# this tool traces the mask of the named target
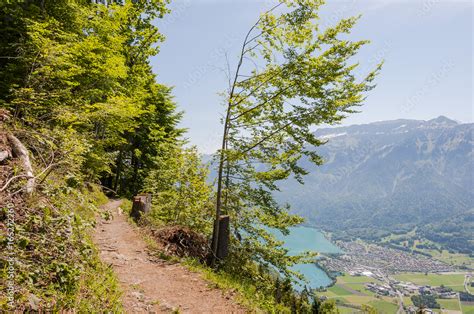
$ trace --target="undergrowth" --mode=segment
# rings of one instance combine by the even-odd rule
[[[115,313],[121,311],[120,294],[117,281],[111,269],[100,261],[97,250],[90,235],[93,230],[98,207],[108,200],[97,186],[91,185],[84,187],[55,185],[53,177],[49,186],[28,199],[14,197],[9,200],[14,204],[14,241],[11,247],[7,249],[8,241],[6,234],[7,206],[8,199],[0,203],[0,224],[2,232],[0,236],[1,252],[8,252],[0,257],[0,286],[7,287],[12,283],[15,290],[13,304],[9,303],[7,289],[0,290],[0,312],[13,308],[17,311],[61,311],[94,312],[98,309]],[[14,261],[13,268],[9,271],[7,257],[13,257]],[[13,269],[14,278],[10,278]]]
[[[229,257],[216,268],[209,267],[207,263],[208,259],[197,254],[195,245],[202,246],[203,240],[206,241],[203,230],[193,229],[187,225],[170,225],[163,221],[155,219],[150,219],[150,213],[142,214],[138,221],[134,221],[130,216],[132,205],[130,201],[124,201],[120,207],[129,215],[129,222],[141,236],[147,245],[151,255],[158,259],[181,264],[193,271],[200,273],[214,287],[231,292],[237,302],[244,306],[249,312],[266,313],[338,313],[335,304],[322,300],[312,291],[305,287],[301,292],[295,290],[292,281],[279,275],[275,270],[258,263],[253,262],[245,254],[232,250]],[[151,214],[157,208],[152,207]]]

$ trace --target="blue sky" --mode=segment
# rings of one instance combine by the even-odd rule
[[[464,122],[474,121],[472,96],[473,84],[472,56],[473,52],[473,2],[468,0],[330,0],[321,8],[321,24],[332,25],[341,18],[361,14],[362,18],[352,32],[351,39],[370,39],[371,44],[363,48],[357,58],[363,69],[370,69],[381,60],[385,59],[385,65],[377,81],[377,87],[371,92],[360,112],[344,120],[344,125],[402,118],[429,119],[442,115]],[[189,130],[187,136],[191,144],[196,144],[201,152],[210,153],[218,147],[221,130],[220,119],[223,109],[219,93],[228,86],[223,70],[226,66],[226,53],[232,67],[236,61],[239,47],[247,30],[256,20],[260,13],[271,7],[274,0],[174,0],[170,6],[172,13],[156,23],[167,38],[161,46],[161,52],[151,60],[159,82],[174,87],[173,93],[180,109],[185,112],[181,125]]]

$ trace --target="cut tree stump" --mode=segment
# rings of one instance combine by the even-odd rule
[[[228,255],[229,251],[229,247],[230,225],[230,219],[228,215],[223,215],[219,217],[219,232],[218,237],[217,258],[220,259],[225,259]]]
[[[133,203],[131,212],[131,216],[134,220],[138,221],[142,215],[143,214],[149,212],[151,208],[151,204],[152,198],[151,194],[147,193],[143,193],[138,195],[133,198]]]

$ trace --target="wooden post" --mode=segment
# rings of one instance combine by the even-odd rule
[[[143,194],[139,194],[145,197],[145,205],[144,212],[147,213],[151,210],[152,200],[152,195],[150,193],[147,193]]]
[[[219,217],[219,228],[218,239],[217,256],[215,256],[219,259],[225,259],[228,255],[229,251],[230,233],[230,219],[228,215],[223,215]]]
[[[131,217],[135,220],[137,221],[140,219],[141,215],[150,211],[151,207],[151,194],[139,194],[133,198],[133,204],[131,213]]]

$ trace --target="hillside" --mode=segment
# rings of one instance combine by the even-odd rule
[[[367,57],[370,34],[358,34],[359,17],[348,13],[326,24],[322,1],[300,0],[276,1],[235,3],[240,8],[224,10],[240,20],[218,23],[220,3],[176,6],[174,1],[134,1],[70,0],[41,1],[8,0],[0,2],[0,253],[0,313],[262,313],[303,314],[353,312],[416,312],[439,307],[434,297],[458,297],[459,309],[474,298],[471,294],[473,199],[472,124],[460,124],[445,117],[425,121],[403,120],[316,130],[319,126],[336,126],[353,113],[372,107],[365,102],[378,84],[385,61]],[[431,282],[444,287],[410,286],[408,274],[406,284],[388,278],[395,272],[461,272],[454,282],[449,275]],[[360,274],[374,277],[383,285],[338,280]],[[213,158],[199,156],[199,149],[221,143]],[[332,231],[337,246],[324,250],[321,239],[332,245],[321,230]],[[211,78],[225,56],[224,80]],[[223,32],[221,37],[199,28],[204,25]],[[168,50],[174,57],[161,67]],[[219,99],[207,100],[207,94],[217,92]],[[319,246],[288,240],[290,236]],[[296,232],[298,228],[309,230],[313,236]],[[193,39],[173,31],[177,26]],[[449,107],[451,113],[463,119],[463,114]],[[452,103],[463,105],[471,103],[462,99]],[[182,90],[189,92],[190,99],[182,98]],[[244,14],[250,8],[253,22]],[[302,226],[306,221],[319,229]],[[205,143],[195,140],[205,134]],[[393,93],[403,94],[399,85]],[[441,75],[436,75],[436,83],[441,84]],[[449,95],[458,93],[449,87]],[[196,63],[198,54],[205,58]],[[402,297],[412,297],[409,304]]]
[[[404,233],[418,226],[418,232],[428,239],[443,243],[449,248],[468,252],[473,246],[464,230],[468,230],[472,225],[474,192],[473,185],[473,171],[474,165],[472,145],[473,124],[461,124],[442,116],[428,121],[408,120],[385,121],[368,124],[344,127],[320,129],[316,133],[320,138],[327,139],[327,144],[319,147],[318,151],[325,161],[324,165],[317,168],[306,165],[311,170],[303,187],[293,180],[281,184],[282,192],[279,198],[290,203],[294,211],[308,218],[309,223],[327,230],[336,231],[339,236],[343,235],[377,239],[391,232]]]
[[[159,53],[164,37],[156,23],[171,11],[163,1],[14,1],[0,2],[0,209],[0,252],[0,312],[95,312],[99,310],[113,313],[132,312],[136,309],[214,313],[247,311],[222,294],[222,289],[235,290],[247,306],[267,312],[289,313],[294,312],[309,313],[320,308],[329,313],[335,309],[335,302],[324,302],[313,292],[300,293],[292,285],[299,276],[290,267],[301,262],[313,262],[313,253],[288,256],[286,249],[265,228],[271,226],[283,231],[304,221],[274,203],[271,193],[274,181],[283,177],[281,172],[256,173],[251,165],[241,169],[239,160],[258,157],[267,164],[281,148],[289,152],[278,164],[289,167],[307,152],[273,141],[275,134],[284,139],[290,132],[294,138],[313,144],[318,140],[308,131],[311,125],[338,121],[351,107],[361,105],[380,67],[371,70],[361,82],[354,83],[354,68],[347,63],[367,41],[348,42],[339,37],[348,33],[357,19],[347,19],[317,36],[312,36],[317,24],[319,3],[281,2],[281,11],[268,10],[247,32],[235,72],[234,86],[230,92],[223,142],[227,151],[221,155],[220,173],[240,172],[248,175],[236,184],[230,176],[217,184],[217,190],[206,182],[208,170],[202,164],[196,148],[186,147],[185,129],[180,126],[183,115],[170,86],[161,83],[150,60]],[[126,216],[114,218],[107,196],[127,203],[137,228],[128,225]],[[255,79],[242,78],[241,70],[250,71],[242,62],[263,57],[268,60],[261,73],[252,72]],[[243,141],[233,128],[238,124],[252,131],[252,119],[265,122],[266,129],[253,129],[259,135]],[[283,102],[295,97],[308,99],[306,108],[299,107],[290,112],[281,106]],[[205,274],[207,281],[187,276],[184,265]],[[277,63],[271,61],[284,50],[296,52],[295,48],[307,51],[287,54]],[[313,115],[303,123],[292,125],[292,121],[308,114]],[[150,262],[149,247],[157,246],[153,252],[157,266]],[[160,267],[170,260],[182,267]],[[237,143],[242,152],[230,158]],[[139,277],[154,283],[140,286]],[[260,84],[261,74],[273,78]],[[275,151],[267,151],[263,144],[275,146]],[[275,27],[267,27],[274,18],[279,21]],[[99,221],[99,238],[93,235]],[[134,269],[126,272],[123,261]],[[317,47],[323,47],[335,47],[327,52]],[[254,41],[261,42],[262,48],[254,47]],[[307,86],[293,82],[311,82]],[[325,106],[318,105],[324,96]],[[219,289],[207,290],[209,285]]]

